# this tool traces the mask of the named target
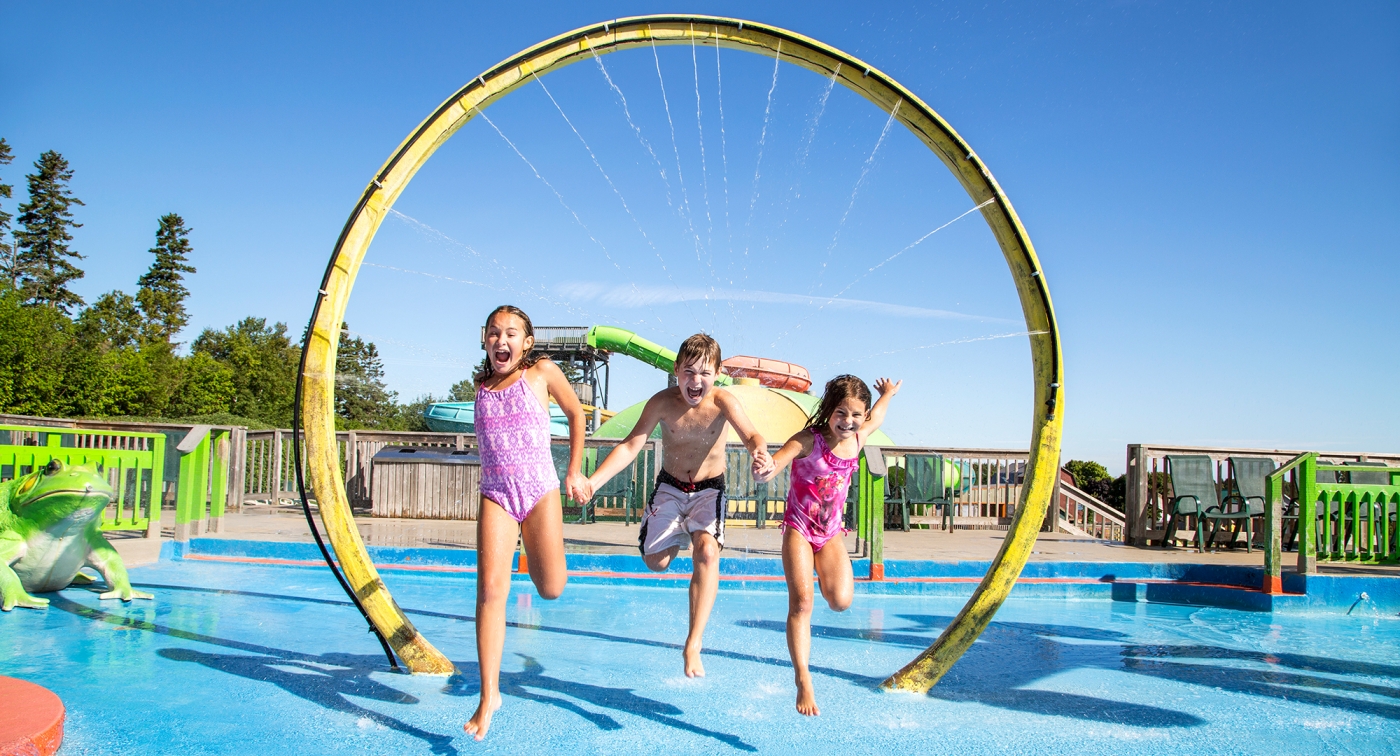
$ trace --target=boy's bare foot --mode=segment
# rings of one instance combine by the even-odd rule
[[[796,708],[799,713],[806,716],[814,716],[819,715],[819,710],[815,700],[814,691],[810,679],[803,681],[797,681],[797,687]]]
[[[465,732],[472,735],[476,741],[482,741],[489,729],[493,714],[501,707],[502,703],[500,695],[496,693],[489,706],[484,696],[476,712],[469,722],[464,725]]]
[[[705,672],[701,658],[701,650],[698,646],[694,647],[687,645],[683,651],[685,667],[685,673],[687,677],[705,677]]]

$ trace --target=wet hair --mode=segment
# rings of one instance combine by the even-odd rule
[[[700,360],[712,361],[716,372],[720,371],[722,363],[721,349],[716,340],[704,333],[698,333],[686,339],[681,345],[677,353],[675,361],[675,367],[680,368]]]
[[[838,405],[848,398],[854,398],[863,402],[868,412],[872,405],[872,394],[866,383],[854,375],[845,374],[834,377],[827,382],[820,404],[806,425],[806,429],[819,429],[828,425]]]
[[[493,310],[488,316],[485,322],[485,328],[489,330],[492,322],[497,315],[502,314],[514,315],[522,320],[526,337],[534,338],[532,322],[527,314],[519,308],[512,305],[501,305]],[[475,383],[479,385],[494,374],[489,352],[483,359],[473,377]],[[542,355],[536,354],[532,349],[521,357],[519,364],[520,369],[526,369],[532,366],[541,359]]]

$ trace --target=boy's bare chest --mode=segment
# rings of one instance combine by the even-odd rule
[[[663,420],[664,429],[672,442],[705,445],[711,444],[725,432],[726,421],[718,407],[703,407],[677,413]]]

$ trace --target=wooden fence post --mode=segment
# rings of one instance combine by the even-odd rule
[[[282,483],[283,439],[281,430],[273,430],[272,468],[269,482],[271,494],[271,504],[275,506],[279,505],[282,497]]]
[[[1146,546],[1146,533],[1148,525],[1146,514],[1148,480],[1149,472],[1145,469],[1146,459],[1142,444],[1129,444],[1127,448],[1127,457],[1124,513],[1125,517],[1125,543],[1136,546]]]

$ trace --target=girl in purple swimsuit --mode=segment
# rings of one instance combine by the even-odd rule
[[[478,522],[476,628],[480,678],[479,708],[464,729],[479,741],[487,734],[493,713],[500,707],[499,676],[505,633],[505,608],[511,582],[511,563],[518,535],[525,545],[520,557],[542,599],[555,599],[561,594],[567,579],[563,547],[560,485],[551,456],[548,403],[551,396],[561,406],[570,423],[570,460],[565,485],[569,497],[577,501],[588,501],[593,492],[580,471],[584,444],[584,414],[580,403],[562,371],[552,362],[532,354],[534,340],[531,319],[520,309],[507,305],[496,308],[487,318],[484,344],[487,355],[474,377],[478,388],[474,412],[474,424],[481,457],[481,504]]]
[[[828,382],[819,408],[805,428],[796,434],[774,455],[774,475],[791,461],[791,481],[784,514],[782,557],[789,594],[789,606],[786,629],[787,641],[795,672],[798,712],[805,715],[819,714],[808,666],[810,650],[810,621],[813,604],[813,571],[815,567],[822,595],[833,611],[845,611],[852,602],[853,580],[851,563],[842,538],[842,517],[850,483],[866,439],[882,424],[889,402],[903,383],[881,378],[874,384],[881,398],[871,406],[871,391],[863,381],[853,375],[841,375]]]

